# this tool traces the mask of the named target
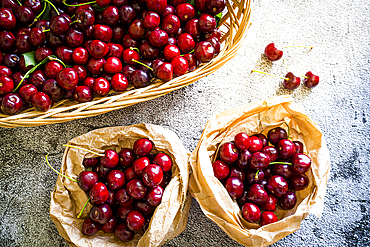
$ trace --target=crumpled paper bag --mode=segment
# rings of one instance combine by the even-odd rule
[[[184,147],[177,135],[173,132],[156,125],[145,124],[131,125],[133,126],[104,128],[95,130],[75,138],[68,142],[69,145],[73,145],[85,148],[102,154],[104,149],[113,149],[117,152],[126,147],[132,148],[134,143],[137,139],[145,137],[150,139],[154,144],[154,150],[157,152],[165,152],[171,157],[173,162],[172,173],[172,179],[165,189],[161,203],[157,207],[151,219],[150,226],[143,236],[136,234],[134,240],[127,242],[122,242],[112,233],[105,233],[101,230],[94,236],[85,236],[81,232],[83,220],[89,217],[89,212],[92,206],[90,202],[79,220],[77,216],[88,199],[88,195],[79,188],[78,184],[63,177],[59,176],[54,190],[51,195],[50,216],[62,237],[65,239],[70,246],[99,247],[126,246],[158,246],[165,243],[181,233],[186,227],[187,220],[191,202],[191,197],[188,193],[189,166],[188,159],[190,154]],[[93,157],[94,155],[85,151],[73,148],[66,148],[63,158],[61,168],[61,173],[73,178],[78,178],[78,174],[84,170],[83,161],[84,157]]]
[[[215,116],[208,121],[196,149],[192,152],[190,160],[193,173],[190,178],[189,189],[194,197],[198,202],[205,215],[214,222],[233,239],[241,244],[248,246],[266,246],[272,244],[300,228],[300,223],[310,212],[320,217],[323,211],[324,199],[329,173],[329,154],[324,138],[317,125],[311,121],[293,101],[291,96],[280,96],[223,112]],[[290,135],[293,139],[302,141],[304,145],[304,152],[310,156],[312,163],[310,170],[306,173],[310,182],[308,188],[297,192],[297,205],[291,210],[275,210],[279,221],[275,223],[261,227],[255,223],[250,223],[244,220],[237,202],[230,197],[226,189],[214,175],[212,165],[215,160],[219,145],[232,140],[238,132],[245,132],[249,135],[260,133],[266,134],[271,129],[278,126],[287,129],[284,122],[290,126]]]

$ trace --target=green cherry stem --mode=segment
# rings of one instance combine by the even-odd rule
[[[281,164],[292,165],[292,163],[288,162],[283,162],[280,161],[276,162],[270,162],[269,165]]]
[[[285,46],[280,49],[283,49],[291,47],[298,47],[312,49],[314,48],[311,46],[304,46],[292,45],[288,45],[290,46]]]
[[[79,20],[74,20],[74,21],[69,24],[71,25],[75,23],[81,23],[81,21]]]
[[[21,6],[22,6],[21,2],[18,0],[16,0],[20,7]]]
[[[258,178],[259,170],[256,170],[258,171],[254,174],[256,175],[254,176],[257,181]]]
[[[47,4],[48,3],[44,2],[44,6],[43,9],[36,17],[37,20],[42,16],[46,9]]]
[[[48,3],[53,7],[57,14],[57,15],[61,15],[60,14],[58,10],[53,3],[52,3],[48,0],[43,0]]]
[[[61,63],[64,67],[65,69],[67,67],[65,63],[61,60],[55,56],[49,56],[48,59],[53,61],[57,61]]]
[[[78,220],[80,218],[89,201],[90,201],[90,197],[85,204],[80,212],[77,216]]]
[[[59,175],[68,179],[74,182],[78,183],[78,181],[67,176],[62,174],[53,168],[48,161],[48,153],[45,157],[47,163],[50,168]]]
[[[275,75],[260,71],[256,70],[252,70],[251,73],[255,72],[271,76],[286,80],[290,80],[287,78]]]
[[[80,147],[71,145],[65,145],[67,144],[61,146],[67,147],[74,148],[89,152],[98,156],[99,156],[103,157],[104,155],[105,154],[100,154],[90,150]]]
[[[143,66],[144,66],[153,71],[153,69],[149,66],[134,59],[131,60],[133,61]]]
[[[290,136],[290,129],[289,125],[285,122],[283,123],[287,126],[288,130],[288,139],[292,139]]]
[[[75,5],[73,5],[67,4],[65,0],[63,2],[63,4],[69,7],[76,7],[86,5],[93,4],[97,2],[95,1],[93,1],[79,4]]]
[[[51,29],[46,29],[41,32],[49,32],[50,30]]]
[[[131,47],[128,49],[132,50],[136,50],[140,55],[140,50],[136,47]]]

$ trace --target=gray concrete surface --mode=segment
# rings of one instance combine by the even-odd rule
[[[58,233],[48,214],[50,195],[57,177],[44,163],[44,154],[50,154],[50,163],[59,168],[63,152],[62,144],[73,138],[91,130],[107,126],[128,125],[143,122],[162,125],[176,132],[188,150],[194,149],[208,118],[216,113],[251,102],[283,94],[292,94],[296,102],[302,105],[308,114],[322,129],[326,137],[332,160],[324,211],[322,219],[311,215],[302,222],[301,229],[279,241],[272,246],[370,246],[370,201],[369,168],[370,86],[370,55],[370,2],[365,0],[309,0],[266,0],[253,2],[253,23],[246,42],[236,57],[215,73],[187,87],[155,100],[96,117],[56,125],[31,128],[0,129],[0,246],[68,246]],[[281,89],[281,80],[257,74],[250,74],[250,70],[254,68],[282,75],[287,72],[281,61],[270,63],[261,55],[265,46],[272,41],[280,45],[309,45],[315,47],[311,52],[298,48],[287,49],[285,55],[289,67],[297,73],[304,74],[308,69],[320,75],[321,84],[310,91],[302,87],[293,92]],[[192,205],[186,231],[165,246],[240,246],[203,215],[195,200]]]

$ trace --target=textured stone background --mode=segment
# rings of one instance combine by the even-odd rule
[[[296,102],[302,105],[308,115],[320,126],[326,137],[331,155],[331,171],[322,219],[311,215],[302,222],[301,229],[281,240],[272,246],[370,246],[370,213],[369,156],[370,152],[369,127],[370,77],[369,72],[370,38],[370,2],[366,0],[299,0],[266,0],[253,2],[252,26],[245,44],[239,52],[237,57],[213,74],[187,87],[155,100],[96,117],[60,124],[32,128],[0,129],[0,246],[68,246],[58,233],[48,214],[50,194],[58,177],[45,165],[44,154],[50,154],[50,162],[59,169],[63,151],[62,144],[75,137],[97,128],[145,122],[164,126],[176,132],[188,150],[194,149],[208,118],[221,111],[282,94],[292,94]],[[281,88],[281,80],[257,74],[250,74],[250,70],[254,68],[282,75],[287,72],[281,61],[270,63],[261,55],[265,46],[272,41],[280,45],[309,45],[315,48],[309,52],[301,48],[291,48],[284,51],[288,66],[296,73],[304,74],[308,69],[320,75],[321,84],[312,90],[301,87],[292,93]],[[167,246],[240,246],[203,215],[197,203],[193,201],[186,231],[168,243]]]

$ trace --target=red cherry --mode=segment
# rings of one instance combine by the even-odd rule
[[[309,78],[305,78],[304,81],[304,85],[307,87],[311,88],[316,87],[319,83],[319,76],[314,75],[311,71],[309,71],[304,75]]]
[[[134,173],[139,176],[141,176],[143,171],[146,167],[150,165],[150,162],[148,158],[146,157],[142,157],[138,159],[136,159],[133,163],[132,168]]]
[[[46,93],[42,92],[36,92],[32,97],[31,102],[34,107],[38,110],[41,111],[45,111],[45,112],[51,108],[52,104],[52,102],[50,98]]]
[[[101,96],[104,96],[108,94],[110,90],[110,85],[108,81],[104,78],[102,77],[100,77],[96,79],[94,83],[93,89],[95,93]]]
[[[124,91],[128,88],[129,84],[128,80],[127,79],[124,75],[120,73],[115,73],[117,74],[114,74],[111,81],[112,89],[115,91],[120,92]]]
[[[105,65],[104,63],[104,68],[105,72],[110,73],[118,73],[122,71],[122,64],[120,60],[116,57],[109,57],[106,61]]]
[[[261,216],[260,221],[261,226],[267,225],[278,221],[278,220],[277,216],[273,213],[269,211],[264,211],[266,212],[263,212]]]
[[[243,182],[237,178],[231,177],[233,178],[228,178],[225,183],[225,187],[229,194],[232,199],[236,199],[242,196],[244,188]]]
[[[245,203],[242,208],[242,212],[243,218],[247,221],[251,223],[255,223],[256,222],[260,219],[261,215],[261,211],[260,211],[259,207],[252,203]]]
[[[108,168],[112,168],[119,164],[119,157],[118,153],[111,149],[107,149],[106,151],[105,149],[105,153],[103,157],[101,157],[100,161],[103,166]]]
[[[167,154],[163,153],[159,153],[153,158],[153,162],[151,163],[158,165],[162,168],[163,172],[167,172],[171,170],[172,166],[172,161],[170,157]]]
[[[109,197],[108,189],[106,187],[102,182],[96,182],[91,188],[89,194],[91,201],[95,204],[103,204]]]
[[[293,90],[299,87],[300,83],[300,77],[295,76],[292,72],[290,72],[285,75],[285,76],[288,80],[285,79],[283,82],[284,89],[285,88],[291,90]]]
[[[250,144],[249,137],[246,133],[242,132],[240,133],[239,133],[234,137],[234,141],[235,145],[238,149],[245,150],[247,150],[249,148]]]
[[[265,54],[270,61],[276,61],[280,59],[283,55],[283,51],[276,48],[275,44],[273,43],[271,43],[267,45],[265,49]]]
[[[12,92],[14,89],[14,82],[11,77],[5,76],[0,76],[0,95],[5,95]]]

